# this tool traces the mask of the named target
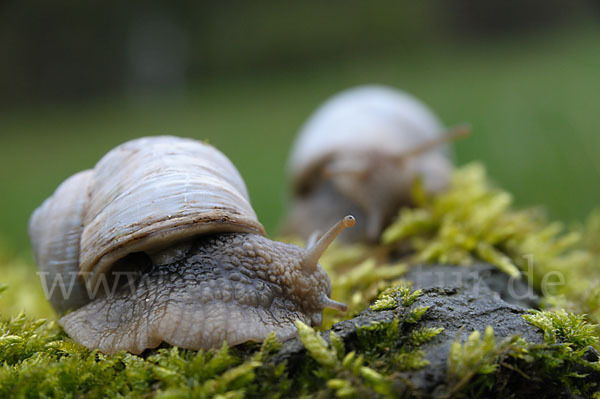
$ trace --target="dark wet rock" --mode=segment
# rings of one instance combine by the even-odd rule
[[[413,282],[415,288],[445,287],[466,285],[475,293],[482,289],[488,289],[496,293],[507,303],[528,309],[539,307],[539,296],[528,282],[525,276],[519,279],[511,277],[501,271],[495,266],[487,264],[478,264],[466,267],[445,265],[418,265],[410,269],[404,278]]]
[[[589,346],[583,356],[583,359],[588,362],[598,362],[600,359],[600,354],[596,349],[591,346]]]
[[[507,294],[508,278],[496,275],[487,265],[482,265],[473,270],[451,266],[432,266],[425,270],[432,273],[418,274],[417,268],[405,276],[414,282],[414,287],[422,290],[420,297],[409,307],[398,305],[395,309],[382,311],[365,310],[352,319],[335,324],[332,330],[344,340],[347,350],[355,350],[358,346],[357,330],[362,326],[367,326],[375,322],[390,322],[398,318],[400,331],[410,331],[416,325],[404,322],[408,311],[417,307],[430,307],[418,323],[418,327],[444,327],[443,332],[419,348],[425,352],[425,358],[430,362],[428,366],[417,370],[398,374],[398,392],[405,392],[408,397],[436,398],[448,394],[447,371],[447,358],[452,344],[457,337],[462,344],[474,330],[484,332],[487,326],[493,326],[496,341],[500,342],[506,338],[518,335],[531,344],[542,344],[544,334],[537,328],[527,323],[522,316],[527,314],[527,301],[511,303],[504,300]],[[515,394],[519,397],[576,397],[556,381],[531,381],[507,369],[507,375],[498,375],[498,392]],[[275,362],[286,361],[291,374],[305,359],[306,354],[301,342],[297,338],[284,343],[282,348],[275,358]],[[592,362],[598,360],[598,354],[591,346],[584,356],[585,360]],[[599,372],[588,374],[590,380],[597,379]],[[329,340],[329,331],[321,333],[324,339]],[[549,396],[539,395],[546,391],[553,394]],[[589,372],[590,368],[582,368],[581,373]],[[522,285],[514,290],[529,289]]]

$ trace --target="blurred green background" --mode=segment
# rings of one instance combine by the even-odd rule
[[[28,216],[68,175],[93,166],[106,151],[128,139],[148,135],[168,134],[209,140],[230,157],[245,178],[256,211],[271,236],[275,233],[286,202],[285,162],[295,134],[308,115],[325,99],[344,88],[366,83],[387,84],[409,91],[427,103],[448,126],[470,121],[475,134],[455,146],[458,164],[481,159],[498,183],[513,193],[519,206],[544,204],[551,217],[566,221],[582,220],[600,201],[600,4],[596,1],[485,1],[345,1],[288,2],[130,2],[4,2],[0,7],[0,239],[8,252],[28,254],[30,250],[26,232]]]

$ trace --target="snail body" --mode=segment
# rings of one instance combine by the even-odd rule
[[[138,353],[165,343],[191,349],[219,347],[224,342],[233,345],[248,341],[261,341],[273,330],[282,341],[296,334],[294,320],[299,319],[306,323],[319,325],[324,307],[344,309],[344,305],[329,299],[331,288],[328,276],[318,264],[318,257],[341,230],[353,224],[353,218],[344,219],[309,249],[269,240],[250,204],[245,184],[233,164],[214,147],[191,139],[163,136],[138,139],[120,145],[105,155],[92,170],[81,172],[66,180],[31,216],[29,228],[34,253],[46,288],[58,281],[61,287],[48,294],[50,302],[59,314],[71,311],[60,319],[61,325],[73,339],[90,348],[111,354],[121,350]]]
[[[334,219],[347,212],[356,215],[363,223],[344,237],[347,241],[375,242],[384,228],[389,224],[400,208],[411,203],[410,191],[414,180],[420,177],[427,192],[436,193],[446,188],[449,183],[452,167],[449,149],[445,142],[453,137],[443,135],[445,130],[435,115],[421,102],[407,93],[381,86],[362,86],[342,91],[324,103],[308,120],[301,129],[293,145],[288,164],[288,175],[292,188],[292,201],[284,228],[285,233],[308,237],[313,231],[322,229]]]

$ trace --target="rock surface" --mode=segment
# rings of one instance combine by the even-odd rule
[[[423,288],[456,286],[463,287],[475,294],[479,292],[485,295],[489,294],[489,290],[498,294],[503,301],[516,306],[527,309],[534,309],[539,307],[540,298],[524,276],[519,279],[510,277],[493,265],[482,263],[465,267],[447,265],[418,265],[412,268],[404,275],[405,279],[411,281],[414,289]]]
[[[439,265],[413,268],[404,278],[414,282],[414,287],[423,290],[421,295],[409,308],[399,305],[393,310],[374,311],[369,308],[352,319],[335,324],[332,330],[344,340],[347,350],[353,350],[357,344],[357,331],[359,327],[369,325],[375,322],[390,322],[397,318],[402,321],[407,312],[417,307],[429,307],[418,323],[418,327],[444,327],[443,332],[420,347],[425,353],[425,358],[430,362],[428,366],[415,371],[401,373],[397,382],[411,398],[416,392],[419,397],[440,397],[447,394],[447,358],[453,341],[458,337],[462,344],[475,329],[483,333],[487,326],[492,326],[497,343],[516,334],[530,343],[536,344],[544,342],[542,331],[526,322],[522,316],[527,313],[527,307],[537,304],[537,298],[523,299],[509,298],[508,277],[494,273],[490,266],[480,265],[473,269]],[[538,381],[531,383],[523,378],[508,377],[503,379],[504,389],[507,383],[512,384],[508,392],[521,392],[528,395],[543,392],[547,388],[553,397],[572,397],[566,388],[550,383]],[[285,342],[281,350],[276,356],[276,361],[286,360],[292,374],[296,365],[300,364],[306,354],[302,344],[298,338]],[[512,292],[524,293],[528,288],[525,282],[519,281]],[[328,340],[329,332],[323,332],[322,337]],[[401,331],[413,327],[399,325]],[[506,302],[503,298],[510,299],[513,303]]]

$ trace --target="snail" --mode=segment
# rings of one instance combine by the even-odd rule
[[[410,94],[382,86],[370,85],[348,89],[332,97],[313,113],[301,129],[292,147],[287,169],[292,188],[292,199],[283,229],[284,234],[307,237],[314,231],[322,230],[335,219],[346,213],[351,213],[362,221],[361,226],[343,236],[346,242],[376,242],[384,228],[391,223],[401,207],[412,204],[411,189],[415,180],[420,176],[426,193],[436,193],[447,188],[453,166],[447,142],[468,135],[468,126],[460,126],[443,135],[444,129],[435,115],[422,103]]]
[[[203,349],[263,340],[273,330],[281,341],[296,335],[295,319],[314,326],[321,324],[323,308],[345,310],[346,306],[329,298],[331,287],[329,277],[318,263],[320,256],[341,231],[355,224],[353,216],[346,216],[306,249],[268,239],[250,204],[246,187],[238,171],[228,158],[214,147],[195,140],[166,136],[135,139],[110,150],[91,170],[80,172],[67,179],[31,216],[29,230],[33,248],[44,286],[59,287],[46,295],[61,318],[59,322],[70,337],[87,347],[110,354],[123,350],[138,354],[164,342],[187,349]]]

